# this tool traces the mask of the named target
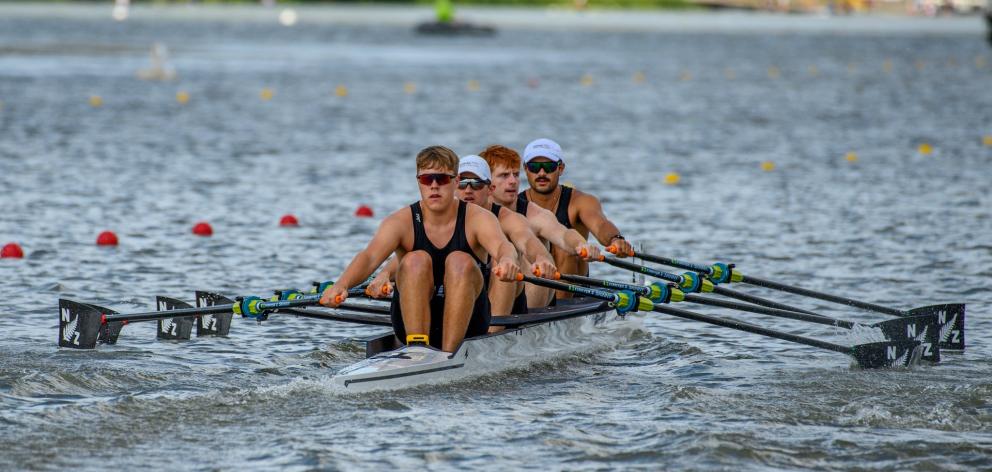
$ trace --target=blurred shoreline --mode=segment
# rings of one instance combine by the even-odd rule
[[[809,32],[878,35],[901,34],[911,35],[930,34],[984,34],[985,26],[979,15],[953,15],[933,17],[899,15],[881,12],[863,13],[851,15],[832,15],[826,12],[811,14],[793,14],[780,12],[729,10],[611,10],[589,9],[580,10],[558,7],[533,7],[468,5],[458,7],[456,19],[486,23],[500,29],[537,31],[544,30],[665,32],[770,33]],[[166,21],[263,22],[278,21],[281,12],[291,8],[298,21],[293,25],[324,24],[411,27],[434,16],[433,6],[427,5],[366,4],[303,4],[268,6],[253,4],[138,4],[128,6],[126,21]],[[72,3],[0,3],[0,17],[6,20],[21,18],[69,18],[113,21],[114,4]]]

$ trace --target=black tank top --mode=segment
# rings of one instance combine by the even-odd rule
[[[561,190],[561,195],[557,207],[554,211],[556,217],[559,222],[567,228],[573,228],[569,218],[568,210],[572,193],[572,187],[560,186]],[[525,191],[518,195],[516,212],[526,215],[529,201]]]
[[[443,248],[437,248],[427,236],[423,223],[423,215],[419,201],[410,205],[412,215],[414,232],[415,237],[412,251],[423,250],[431,256],[435,289],[435,293],[439,294],[439,287],[443,287],[446,257],[452,252],[459,251],[469,254],[476,262],[483,274],[485,283],[484,287],[488,286],[489,272],[488,266],[479,259],[468,242],[465,231],[465,224],[466,202],[459,202],[455,227],[452,237]]]

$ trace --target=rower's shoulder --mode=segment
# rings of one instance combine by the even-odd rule
[[[592,194],[584,192],[580,190],[573,187],[571,192],[571,201],[579,204],[590,203],[598,203],[600,202],[599,198]]]
[[[554,214],[552,211],[545,208],[531,201],[528,203],[527,216],[535,218],[548,217],[554,218]]]
[[[384,218],[381,225],[392,225],[401,224],[405,222],[409,223],[412,222],[412,211],[410,206],[405,206],[391,213]]]

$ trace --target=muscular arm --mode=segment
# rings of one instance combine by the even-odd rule
[[[508,210],[504,210],[501,214],[499,221],[501,227],[515,247],[526,256],[531,261],[535,262],[541,260],[551,263],[553,263],[553,258],[531,229],[527,218],[515,212]]]
[[[577,202],[579,221],[587,227],[597,240],[604,246],[609,246],[615,236],[620,234],[619,230],[604,214],[599,199],[591,195],[585,194],[580,194]]]
[[[468,225],[479,244],[492,256],[497,268],[502,268],[501,272],[507,272],[507,269],[512,269],[513,274],[501,273],[499,278],[509,281],[515,274],[518,267],[516,263],[517,254],[513,246],[504,234],[495,215],[475,205],[468,205],[471,217],[468,221]]]
[[[577,255],[576,249],[587,242],[576,230],[567,228],[559,222],[553,213],[531,202],[528,208],[528,220],[531,224],[536,234],[560,248],[570,255]]]
[[[346,290],[366,280],[382,263],[392,253],[400,247],[404,230],[401,220],[403,210],[391,215],[385,219],[365,249],[356,254],[335,285],[342,287]]]

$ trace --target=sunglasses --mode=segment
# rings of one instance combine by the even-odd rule
[[[436,182],[440,186],[444,186],[449,184],[454,175],[439,173],[429,173],[417,175],[417,179],[420,184],[426,186],[430,186]]]
[[[475,179],[463,179],[458,182],[458,188],[463,190],[470,186],[474,190],[480,190],[491,183],[487,180]]]
[[[525,164],[528,171],[535,174],[539,173],[541,169],[544,169],[547,174],[553,173],[559,168],[560,162],[558,161],[554,161],[538,162],[532,161]]]

